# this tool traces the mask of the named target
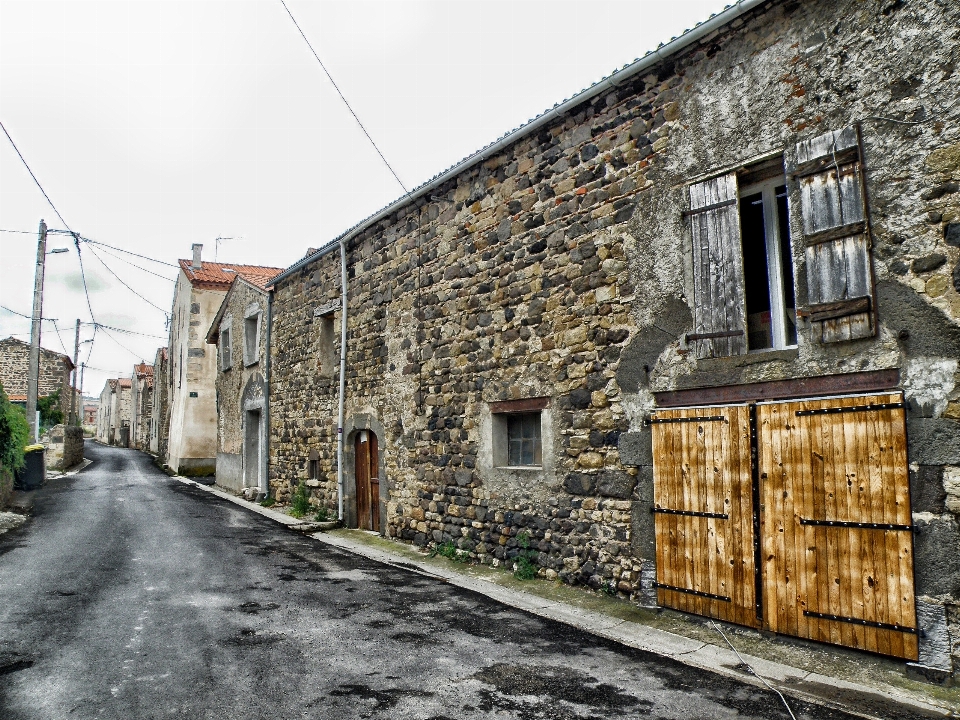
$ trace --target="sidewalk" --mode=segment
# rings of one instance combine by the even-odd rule
[[[510,572],[492,567],[458,563],[441,557],[430,557],[403,543],[388,540],[372,532],[340,529],[313,533],[317,525],[246,500],[224,491],[177,475],[177,479],[307,534],[321,542],[389,565],[421,573],[479,593],[517,609],[554,620],[619,643],[758,686],[769,684],[789,700],[793,697],[831,707],[862,717],[882,720],[896,714],[902,716],[960,718],[960,688],[946,688],[907,678],[903,662],[837,647],[778,636],[762,635],[757,631],[667,611],[650,611],[616,598],[546,580],[517,581]]]

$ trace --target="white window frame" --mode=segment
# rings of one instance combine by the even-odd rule
[[[797,347],[796,343],[788,346],[785,319],[787,310],[784,296],[785,288],[781,247],[780,226],[777,210],[777,200],[776,187],[787,185],[786,176],[779,176],[738,188],[738,194],[741,199],[749,195],[761,194],[764,220],[764,237],[766,249],[768,282],[770,298],[772,348],[750,349],[748,344],[748,352],[760,353]],[[789,224],[790,197],[787,191],[787,215]],[[746,251],[743,247],[743,236],[741,230],[741,247]],[[791,257],[791,267],[795,263]]]

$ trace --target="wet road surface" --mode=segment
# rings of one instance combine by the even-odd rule
[[[86,455],[95,462],[80,474],[51,482],[36,495],[34,519],[21,529],[0,537],[0,719],[9,720],[64,718],[150,719],[155,718],[356,718],[574,720],[589,718],[673,719],[790,718],[775,694],[623,646],[529,614],[421,574],[382,564],[329,547],[161,473],[143,453],[87,443]],[[796,718],[827,720],[853,716],[791,699]]]

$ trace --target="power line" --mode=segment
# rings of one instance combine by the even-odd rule
[[[19,157],[48,203],[65,227],[69,229],[68,225],[42,186],[16,145],[5,126],[0,121],[0,126]]]
[[[143,356],[140,354],[134,352],[121,343],[109,332],[104,329],[104,334],[120,347],[125,350],[133,356],[143,361]],[[99,327],[103,330],[102,326]]]
[[[36,231],[17,230],[9,229],[0,229],[0,232],[9,233],[24,234],[28,234],[32,235],[36,234]],[[48,229],[48,233],[50,232]]]
[[[89,294],[82,257],[80,249],[79,238],[79,234],[74,234],[74,240],[81,272],[81,277],[88,309],[92,321],[95,322],[95,317],[92,310],[92,306]]]
[[[61,346],[63,350],[64,355],[70,356],[63,342],[60,332],[60,330],[57,324],[56,319],[51,319],[54,325],[55,331],[58,341]]]
[[[105,325],[98,323],[80,323],[85,324],[93,325],[104,329],[122,333],[141,336],[163,340],[168,338],[160,336],[114,327]]]
[[[289,9],[284,0],[280,0],[281,3],[314,56],[340,97],[344,104],[352,115],[363,132],[384,163],[403,190],[406,195],[410,195],[409,191],[396,173],[370,135],[340,90],[329,71],[326,68]]]
[[[81,236],[81,240],[92,245],[95,245],[124,253],[170,267],[177,268],[179,269],[179,265],[175,264],[140,254],[121,248],[113,246]],[[55,230],[51,232],[59,233],[63,231]]]
[[[142,300],[153,307],[166,315],[168,314],[167,311],[151,302],[142,295],[132,288],[125,282],[108,266],[106,264],[95,251],[91,247],[91,252],[106,269],[126,288]]]
[[[176,282],[176,280],[169,278],[135,264],[107,250],[104,250],[102,245],[98,243],[93,243],[101,246],[101,250],[111,256],[133,267],[167,281],[170,282]],[[162,262],[156,260],[153,262]]]

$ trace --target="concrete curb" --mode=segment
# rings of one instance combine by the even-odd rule
[[[656,628],[613,617],[497,584],[488,580],[437,567],[338,535],[316,532],[308,535],[320,542],[385,564],[441,579],[455,586],[475,592],[514,608],[565,624],[615,642],[760,687],[764,685],[761,676],[786,696],[837,709],[870,720],[884,720],[884,716],[868,712],[852,703],[857,699],[869,699],[878,705],[896,705],[907,711],[921,712],[930,717],[958,717],[948,708],[919,700],[906,694],[834,678],[743,653],[737,654],[731,650]],[[294,529],[308,523],[228,493],[181,476],[173,476],[180,482],[191,485]],[[839,694],[851,699],[847,702],[840,702],[825,696]],[[741,663],[741,659],[757,673],[751,674]]]

